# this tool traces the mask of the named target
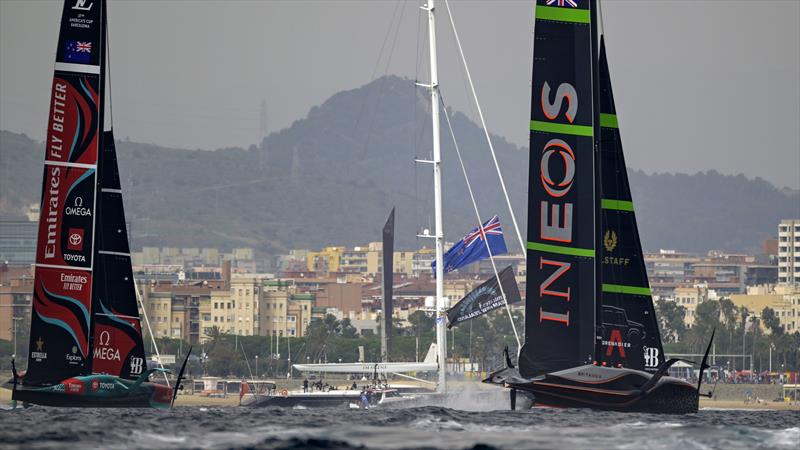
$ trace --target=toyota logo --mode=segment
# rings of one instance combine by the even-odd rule
[[[74,233],[69,236],[70,244],[76,246],[80,244],[82,239],[82,237],[78,233]]]

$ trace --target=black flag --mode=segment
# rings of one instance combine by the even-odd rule
[[[452,328],[453,326],[504,306],[505,305],[498,281],[497,277],[493,277],[480,285],[469,293],[447,312],[448,320],[448,328]],[[521,300],[519,290],[515,278],[512,266],[508,266],[499,273],[500,282],[509,304],[517,303]]]

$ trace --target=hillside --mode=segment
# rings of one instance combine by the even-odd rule
[[[397,236],[400,249],[426,244],[413,237],[419,229],[432,223],[432,178],[429,165],[414,166],[414,157],[427,158],[430,151],[430,121],[426,94],[406,79],[386,76],[360,88],[338,93],[288,128],[271,134],[258,146],[207,151],[162,148],[154,145],[120,141],[118,148],[128,219],[132,223],[133,247],[148,245],[233,247],[251,246],[267,252],[280,252],[292,248],[313,248],[335,244],[351,245],[379,239],[381,226],[393,204],[397,206]],[[670,248],[701,252],[712,248],[733,251],[756,251],[761,240],[775,234],[777,223],[781,218],[800,217],[800,194],[780,191],[763,180],[708,172],[693,174],[650,174],[629,170],[644,245],[647,249]],[[25,206],[40,196],[43,144],[4,130],[0,134],[0,218],[21,217]],[[512,226],[481,130],[460,113],[450,115],[484,216],[498,213],[508,232]],[[445,225],[450,240],[467,231],[476,223],[446,127],[443,131]],[[525,222],[527,151],[495,137],[495,146],[519,220]]]

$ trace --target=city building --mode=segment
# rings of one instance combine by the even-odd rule
[[[336,281],[322,284],[316,292],[316,302],[314,306],[328,308],[335,308],[344,313],[357,312],[362,310],[362,299],[363,285],[360,283],[342,283]]]
[[[225,261],[231,261],[235,267],[243,271],[255,272],[262,268],[264,262],[256,259],[255,253],[252,248],[235,248],[229,253],[221,252],[216,248],[143,247],[141,251],[132,252],[131,256],[133,265],[137,267],[148,266],[178,266],[187,271],[194,268],[207,266],[218,267]]]
[[[201,326],[203,330],[202,342],[206,340],[213,335],[213,329],[216,328],[219,332],[233,334],[235,330],[234,323],[234,306],[231,297],[230,290],[219,290],[211,293],[209,307],[209,315],[204,317]]]
[[[345,250],[341,253],[339,271],[345,273],[355,273],[365,275],[373,275],[382,271],[382,243],[378,242],[373,242],[365,246],[358,246],[354,247],[350,250]]]
[[[232,276],[230,283],[231,300],[233,308],[232,324],[233,334],[245,336],[259,335],[259,300],[261,296],[261,286],[263,281],[272,276],[262,275],[241,275],[237,274]]]
[[[662,249],[657,253],[645,253],[644,258],[651,288],[654,294],[664,296],[668,296],[673,295],[675,289],[682,284],[685,284],[692,272],[692,265],[700,261],[699,256],[691,254],[678,252],[674,250],[666,250]]]
[[[35,260],[36,243],[38,228],[38,222],[34,221],[0,221],[0,264],[16,265],[33,264]]]
[[[332,272],[340,272],[340,264],[342,255],[345,251],[345,247],[330,246],[332,247],[326,247],[318,252],[309,251],[306,258],[307,270],[325,276]]]
[[[29,331],[33,285],[31,266],[11,266],[4,264],[0,264],[0,340],[13,341],[27,338]]]
[[[778,283],[793,286],[800,286],[800,219],[794,220],[782,220],[779,225],[778,240]]]
[[[413,253],[412,261],[411,274],[414,277],[418,277],[422,274],[431,274],[431,264],[435,257],[435,249],[429,249],[424,247]],[[445,248],[449,248],[447,244],[445,244]]]
[[[196,344],[202,341],[208,332],[204,319],[210,314],[212,293],[218,292],[224,288],[224,283],[219,280],[210,282],[206,281],[196,281],[175,283],[168,281],[155,282],[143,280],[138,282],[142,303],[146,311],[152,333],[156,337],[167,337],[175,339],[181,339],[191,344]]]
[[[685,286],[677,287],[674,291],[674,301],[679,305],[686,309],[684,322],[687,327],[691,327],[695,324],[696,310],[698,305],[710,298],[708,285],[702,284],[692,286]],[[712,298],[714,295],[712,290],[712,292]]]
[[[765,308],[769,308],[773,310],[785,332],[792,333],[800,330],[800,298],[800,289],[785,285],[776,286],[756,286],[748,289],[748,294],[738,294],[730,296],[731,301],[738,307],[745,307],[753,315],[761,317]],[[765,332],[770,332],[761,321]]]
[[[263,283],[263,290],[259,300],[261,312],[260,323],[261,335],[266,336],[300,337],[305,336],[305,332],[312,319],[314,304],[314,295],[309,293],[298,293],[294,284],[289,281],[270,280]]]

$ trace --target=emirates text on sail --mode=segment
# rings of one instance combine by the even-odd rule
[[[51,259],[55,257],[56,253],[56,239],[58,227],[59,205],[59,195],[60,177],[61,167],[50,167],[49,176],[49,190],[47,191],[48,197],[47,205],[48,205],[46,220],[47,224],[47,240],[45,245],[44,254],[45,259]]]

